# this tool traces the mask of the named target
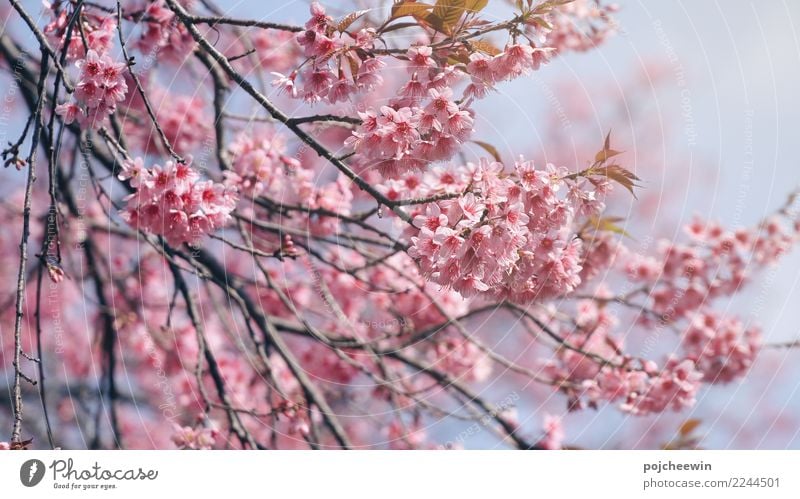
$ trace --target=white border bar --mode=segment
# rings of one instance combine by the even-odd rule
[[[426,497],[548,497],[541,494],[559,494],[555,497],[648,497],[700,497],[704,498],[759,497],[800,497],[800,451],[344,451],[206,451],[8,451],[0,453],[0,485],[3,497],[23,498],[82,497],[88,496],[143,499],[142,493],[161,498],[174,494],[226,498],[236,495],[257,493],[264,497],[336,497],[380,499]],[[38,485],[26,488],[21,481],[20,468],[31,459],[39,459],[47,469]],[[137,474],[140,467],[145,475],[151,470],[157,472],[155,478],[142,480],[102,479],[102,475],[123,477]],[[69,458],[72,462],[71,474],[68,467]]]

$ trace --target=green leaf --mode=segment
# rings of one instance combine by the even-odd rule
[[[556,7],[564,5],[572,2],[575,0],[549,0],[542,3],[537,6],[534,12],[539,13],[547,13]]]
[[[548,30],[552,30],[553,26],[543,18],[541,17],[533,17],[529,19],[532,22],[536,25],[540,27]]]
[[[490,0],[466,0],[464,9],[468,13],[476,13],[484,9],[488,4]]]
[[[390,20],[396,19],[401,17],[410,16],[422,16],[428,11],[433,9],[433,5],[423,3],[419,3],[414,0],[403,0],[395,2],[391,10]]]
[[[596,232],[603,231],[619,234],[629,238],[633,238],[624,229],[617,224],[617,223],[625,220],[620,217],[592,217],[587,223],[587,227],[593,228]]]
[[[429,22],[441,32],[450,33],[462,16],[465,10],[466,0],[438,0],[435,5],[432,12],[427,18]]]

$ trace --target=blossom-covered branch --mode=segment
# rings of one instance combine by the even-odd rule
[[[539,411],[537,393],[558,394],[564,413],[612,404],[633,417],[687,410],[704,387],[744,378],[762,347],[759,328],[715,304],[734,295],[793,248],[800,236],[796,195],[765,220],[736,231],[700,218],[689,225],[682,240],[664,239],[640,252],[631,246],[626,221],[613,213],[621,199],[632,203],[646,174],[608,133],[576,163],[539,160],[540,151],[516,150],[510,160],[486,139],[478,110],[510,81],[527,78],[567,52],[593,50],[615,32],[614,6],[595,0],[496,1],[509,11],[506,20],[483,16],[488,0],[395,1],[370,11],[352,10],[337,18],[315,1],[300,24],[281,19],[252,20],[229,16],[210,2],[123,0],[111,4],[61,0],[43,6],[49,22],[39,27],[24,6],[14,0],[7,20],[34,34],[34,46],[10,30],[0,35],[0,64],[21,90],[20,107],[28,118],[18,140],[2,153],[8,165],[1,218],[10,229],[1,236],[0,272],[17,285],[2,293],[0,316],[16,327],[0,339],[2,366],[13,381],[9,426],[9,447],[178,448],[449,448],[463,444],[440,436],[439,421],[470,421],[515,449],[552,449],[567,446],[560,416]],[[635,349],[637,338],[659,336],[658,348]],[[51,179],[46,190],[34,181],[45,165]],[[21,144],[30,144],[29,155],[19,158]]]

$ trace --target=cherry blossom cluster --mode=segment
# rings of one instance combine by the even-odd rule
[[[164,236],[169,244],[196,243],[204,236],[223,226],[229,219],[236,204],[237,197],[234,189],[209,180],[201,180],[199,173],[187,163],[175,163],[169,160],[162,168],[158,164],[146,169],[141,158],[124,162],[119,178],[128,181],[136,191],[127,198],[127,205],[122,214],[123,219],[135,228],[155,234]]]
[[[433,347],[429,352],[429,357],[431,364],[441,371],[450,375],[457,379],[477,382],[486,380],[492,372],[492,364],[486,353],[482,351],[476,344],[465,338],[454,335],[443,335],[438,338]]]
[[[361,29],[354,33],[348,32],[349,23],[336,24],[319,3],[313,2],[310,7],[311,17],[305,24],[306,30],[296,36],[296,41],[302,49],[302,54],[307,58],[300,68],[293,71],[287,76],[273,71],[275,78],[273,84],[292,97],[299,97],[310,103],[323,101],[332,104],[349,100],[352,95],[371,90],[382,83],[383,79],[379,73],[386,63],[368,54],[373,47],[375,36],[375,29]]]
[[[282,202],[299,204],[306,199],[290,197],[290,188],[298,186],[295,192],[302,192],[314,188],[308,175],[309,171],[301,169],[301,162],[287,152],[285,135],[279,133],[269,126],[256,127],[251,133],[241,132],[235,137],[228,149],[232,160],[232,170],[225,173],[227,182],[232,185],[236,185],[240,192],[249,196],[257,197],[263,194],[283,195]]]
[[[583,218],[600,212],[603,207],[594,184],[569,180],[567,170],[550,164],[537,169],[532,162],[521,159],[509,175],[501,163],[483,160],[477,165],[470,164],[440,178],[448,183],[433,188],[430,192],[468,192],[456,199],[448,199],[429,204],[413,221],[419,231],[411,237],[410,255],[417,260],[425,275],[435,282],[451,287],[465,296],[481,294],[520,303],[528,303],[566,294],[576,289],[581,283],[585,249],[582,240],[575,237],[577,223]]]
[[[75,91],[75,101],[64,103],[56,107],[56,111],[68,125],[77,120],[82,126],[98,129],[105,123],[106,118],[116,110],[117,103],[125,99],[128,89],[124,75],[125,63],[115,63],[108,55],[101,55],[91,48],[87,53],[85,59],[79,59],[75,64],[80,70],[80,78]]]
[[[359,113],[362,123],[347,142],[358,153],[357,160],[366,168],[376,168],[385,177],[396,177],[410,171],[423,169],[430,163],[449,160],[472,135],[474,122],[474,112],[470,106],[472,98],[482,98],[499,82],[516,78],[538,68],[546,60],[547,50],[516,43],[507,45],[504,50],[493,56],[477,51],[469,55],[469,62],[464,68],[449,64],[428,45],[415,45],[408,49],[405,63],[409,77],[386,106],[381,106],[379,110],[371,109]],[[465,79],[466,74],[470,74],[471,82],[465,89],[461,98],[456,97],[453,87]]]
[[[212,427],[202,427],[176,426],[172,438],[173,443],[180,449],[193,449],[198,450],[207,449],[211,449],[219,436],[219,430]]]
[[[225,184],[236,188],[251,201],[258,197],[266,198],[277,205],[300,206],[313,210],[318,209],[348,215],[353,197],[349,180],[343,175],[337,174],[333,181],[327,182],[318,179],[316,170],[304,166],[297,158],[287,153],[286,137],[269,126],[261,126],[252,131],[239,133],[228,148],[232,160],[232,169],[225,172]],[[329,216],[311,217],[303,210],[281,218],[281,223],[317,234],[331,234],[337,230],[339,218]],[[254,207],[255,211],[244,211],[260,219],[259,207]],[[283,241],[270,238],[280,245]]]
[[[550,47],[544,48],[534,47],[527,44],[514,43],[506,46],[503,51],[493,55],[478,51],[471,54],[466,69],[471,77],[471,82],[464,94],[478,98],[482,98],[500,82],[517,78],[531,71],[539,69],[542,64],[547,62],[552,51]]]
[[[654,361],[624,362],[619,365],[606,365],[601,367],[596,360],[588,358],[586,353],[573,352],[572,356],[576,369],[570,369],[569,363],[560,364],[548,363],[545,370],[556,380],[563,384],[562,390],[570,396],[569,406],[570,410],[578,410],[587,406],[595,408],[602,402],[617,402],[621,411],[640,416],[659,413],[669,410],[677,412],[694,405],[696,394],[703,381],[704,375],[691,359],[679,359],[673,356],[668,357],[661,368]],[[619,361],[620,357],[613,359]]]
[[[65,2],[58,1],[52,2],[44,1],[44,10],[52,18],[51,22],[44,27],[43,31],[52,47],[58,54],[67,45],[66,59],[71,61],[87,57],[87,48],[101,54],[106,54],[111,48],[116,35],[117,23],[113,16],[103,15],[90,10],[82,11],[81,19],[73,24],[68,42],[66,39],[69,22],[72,14],[65,6]]]
[[[115,109],[122,125],[90,136],[101,147],[87,152],[88,166],[101,179],[110,154],[137,158],[123,162],[119,177],[133,194],[83,200],[81,225],[66,203],[59,237],[34,261],[51,277],[46,301],[28,277],[22,299],[36,304],[44,335],[39,364],[46,372],[59,445],[84,445],[81,419],[114,410],[95,427],[99,445],[193,449],[230,448],[386,447],[396,449],[437,448],[426,428],[450,411],[524,448],[560,449],[568,446],[561,412],[544,413],[540,426],[515,413],[540,402],[552,412],[550,391],[561,392],[564,412],[612,404],[629,415],[644,416],[688,409],[703,386],[740,379],[752,368],[763,347],[758,327],[711,308],[714,300],[738,293],[758,269],[775,262],[799,241],[800,223],[777,215],[754,228],[733,230],[700,219],[687,226],[688,241],[663,241],[639,255],[625,244],[641,235],[626,219],[624,232],[609,213],[626,202],[608,195],[614,182],[633,191],[635,175],[618,164],[608,138],[602,152],[575,150],[572,131],[559,141],[546,137],[549,150],[503,163],[498,152],[476,135],[475,105],[504,83],[540,69],[552,56],[592,48],[613,33],[615,7],[600,0],[561,2],[512,1],[513,18],[496,22],[466,8],[445,20],[433,0],[397,2],[383,11],[357,11],[336,20],[317,2],[303,26],[229,18],[219,20],[210,3],[179,2],[191,15],[182,21],[164,0],[121,1],[123,26],[116,25],[115,12],[92,2],[47,4],[46,38],[80,68],[73,101],[56,107],[65,122],[98,129]],[[225,235],[208,240],[199,259],[178,251],[169,259],[129,231],[101,231],[119,200],[125,205],[118,215],[134,229],[162,237],[170,245],[195,244],[225,226]],[[139,76],[155,120],[124,66],[110,56],[120,27],[146,72]],[[17,283],[20,233],[10,230],[0,233],[0,282]],[[276,88],[296,101],[274,100],[281,113],[253,110],[247,80],[259,91],[272,72]],[[537,383],[524,404],[497,403],[489,389],[520,378]],[[87,135],[65,127],[58,170],[67,172]],[[47,441],[33,422],[40,405],[35,390],[26,389],[25,429],[40,447]],[[594,109],[572,102],[573,87],[563,87],[570,119],[592,121],[586,136],[596,137]],[[176,281],[196,264],[210,277],[184,297]],[[633,356],[640,332],[666,327],[647,358]],[[448,165],[471,140],[496,158]],[[46,219],[30,217],[30,255],[46,242]],[[14,336],[0,335],[0,365],[11,371]],[[116,380],[117,397],[109,399],[93,385],[99,375]],[[42,186],[33,189],[32,213],[43,213],[51,200]],[[152,158],[195,154],[205,146],[203,162],[153,162]],[[20,182],[8,181],[8,206],[25,206]],[[37,353],[36,337],[23,320],[22,353]],[[0,222],[21,229],[20,209],[0,210]],[[126,369],[112,369],[97,360],[123,350]],[[157,85],[158,80],[198,84],[180,94]],[[202,63],[217,59],[209,44],[231,63],[215,65],[213,79]],[[77,183],[67,174],[57,193],[65,198]],[[74,388],[87,396],[77,405],[61,394]],[[194,24],[207,43],[196,43],[183,22]],[[4,306],[0,320],[13,324],[16,310]],[[302,123],[300,138],[278,127]],[[114,331],[112,349],[95,333]],[[241,128],[243,113],[253,116],[258,126]],[[67,38],[68,22],[77,7],[81,14]],[[212,119],[211,98],[226,108]],[[329,162],[319,146],[342,159]],[[36,374],[26,355],[24,372]],[[220,176],[205,177],[205,165]],[[0,441],[0,450],[20,444]]]
[[[136,43],[137,48],[148,58],[154,58],[156,54],[172,62],[183,62],[193,49],[195,45],[194,39],[183,24],[178,20],[176,16],[166,5],[164,0],[157,0],[150,2],[144,2],[136,7],[142,11],[141,35]],[[137,5],[140,0],[136,0]]]
[[[705,383],[728,382],[744,375],[753,363],[761,345],[761,333],[757,328],[747,327],[738,319],[730,317],[722,317],[715,313],[706,311],[697,313],[691,320],[682,337],[682,346],[689,359],[694,361],[698,369],[703,373]]]
[[[621,247],[625,271],[632,281],[649,283],[647,303],[654,308],[639,314],[638,319],[646,325],[652,325],[655,318],[668,324],[686,320],[687,324],[680,337],[681,357],[670,356],[660,370],[653,361],[636,361],[625,355],[622,339],[610,335],[618,319],[608,313],[607,302],[614,296],[605,288],[598,289],[592,299],[577,302],[574,322],[578,329],[564,328],[562,336],[571,347],[557,351],[557,359],[546,362],[545,369],[570,397],[572,410],[588,405],[594,407],[601,401],[621,401],[621,409],[636,415],[645,415],[666,410],[680,410],[693,404],[695,394],[701,383],[725,383],[743,376],[752,365],[761,347],[761,334],[756,327],[747,327],[738,319],[721,315],[703,307],[714,298],[732,294],[740,290],[755,269],[773,263],[790,249],[798,238],[798,225],[789,209],[781,209],[781,216],[773,216],[754,228],[727,231],[717,224],[697,220],[685,228],[691,240],[686,244],[662,242],[658,249],[659,258],[633,254]],[[543,317],[541,321],[553,323],[552,318]]]
[[[530,19],[526,25],[526,30],[530,36],[539,41],[545,46],[551,48],[557,52],[574,51],[583,52],[594,48],[605,41],[617,31],[617,25],[612,15],[620,10],[618,4],[594,0],[575,0],[565,3],[544,16],[547,26],[538,20]]]
[[[690,317],[702,304],[719,297],[732,295],[742,288],[756,270],[774,263],[800,240],[800,233],[795,222],[776,215],[755,227],[728,231],[718,224],[697,219],[685,228],[690,239],[686,244],[664,240],[660,242],[657,256],[632,255],[625,259],[625,268],[630,279],[650,286],[649,300],[651,309],[665,321],[673,321],[683,317]],[[641,317],[646,322],[649,317]]]
[[[302,47],[297,43],[295,34],[289,31],[273,30],[258,30],[252,37],[252,44],[255,51],[256,58],[260,67],[273,73],[281,73],[293,68],[303,53]],[[292,95],[296,93],[290,87],[289,94]]]
[[[189,154],[199,149],[214,131],[209,124],[210,118],[205,109],[206,99],[199,95],[188,96],[166,91],[154,83],[147,84],[145,81],[141,81],[147,92],[149,101],[155,113],[158,125],[174,151],[179,154]],[[145,153],[162,154],[167,153],[161,141],[159,132],[155,128],[148,114],[143,100],[139,92],[130,92],[121,110],[127,118],[123,123],[127,138]],[[129,80],[127,85],[132,86],[133,82]]]
[[[360,155],[358,159],[366,168],[376,168],[384,177],[397,177],[409,171],[425,169],[429,163],[450,159],[472,133],[473,118],[470,111],[462,108],[452,99],[452,91],[448,88],[441,92],[434,89],[429,91],[430,102],[424,107],[402,107],[395,109],[389,106],[382,106],[379,112],[369,111],[359,113],[363,123],[346,142]]]
[[[646,362],[644,370],[629,371],[625,372],[612,369],[601,372],[596,382],[598,388],[607,400],[612,401],[618,397],[622,397],[621,409],[635,415],[644,415],[663,412],[667,410],[680,411],[695,404],[695,396],[700,386],[703,375],[689,359],[680,360],[669,357],[664,366],[658,371],[654,363]]]

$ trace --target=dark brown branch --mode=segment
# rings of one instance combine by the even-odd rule
[[[35,164],[41,131],[43,126],[42,110],[45,98],[44,88],[49,68],[49,57],[47,51],[42,47],[41,66],[37,91],[38,98],[34,114],[34,125],[30,150],[27,161],[28,169],[23,206],[23,224],[20,245],[20,256],[16,292],[16,309],[14,330],[15,348],[13,365],[14,369],[14,385],[13,389],[14,405],[14,423],[11,438],[12,443],[20,444],[21,438],[21,430],[23,405],[22,401],[21,384],[24,374],[22,373],[21,358],[22,346],[21,342],[24,299],[26,283],[26,272],[28,257],[28,240],[30,233],[30,221],[33,185],[36,179]]]
[[[253,27],[265,29],[270,29],[293,32],[300,32],[305,30],[305,28],[298,26],[276,23],[262,21],[216,16],[194,16],[186,14],[186,19],[190,22],[196,24],[206,24],[212,27],[221,24],[244,27]]]
[[[171,156],[179,163],[185,163],[184,159],[176,153],[159,123],[151,104],[146,94],[138,76],[133,70],[134,60],[128,53],[122,30],[122,9],[119,0],[117,0],[117,30],[120,43],[126,66],[135,84],[137,90],[143,101],[146,110],[156,130],[161,141]]]

